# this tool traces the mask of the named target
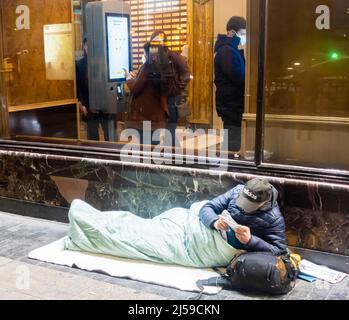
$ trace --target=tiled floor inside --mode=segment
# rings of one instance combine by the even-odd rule
[[[27,258],[28,253],[32,250],[48,244],[65,236],[68,226],[64,224],[4,213],[0,213],[0,300],[11,299],[70,300],[90,299],[103,300],[161,300],[165,299],[186,300],[195,297],[196,293],[186,292],[164,287],[118,278],[114,278],[104,275],[66,267],[59,266],[31,260]],[[290,294],[280,297],[273,297],[261,295],[253,295],[223,290],[218,295],[212,296],[203,295],[202,300],[221,300],[288,299],[295,300],[349,300],[349,277],[346,277],[341,283],[334,285],[318,280],[314,284],[299,280],[295,288]]]

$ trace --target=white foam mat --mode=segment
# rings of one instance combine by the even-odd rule
[[[64,250],[64,242],[66,238],[63,238],[50,244],[35,250],[29,253],[28,257],[32,259],[63,266],[73,267],[92,272],[97,272],[109,275],[113,277],[117,277],[130,279],[148,283],[160,285],[177,289],[184,291],[197,292],[201,291],[196,284],[197,281],[217,276],[217,273],[209,269],[203,269],[184,267],[173,265],[157,264],[144,261],[127,259],[104,255]],[[223,289],[219,287],[204,287],[204,294],[217,294]]]

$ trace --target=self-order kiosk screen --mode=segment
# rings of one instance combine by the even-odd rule
[[[130,63],[130,20],[129,16],[118,14],[106,14],[107,38],[108,72],[110,82],[111,81],[121,81],[125,80],[125,73],[124,69],[130,71],[131,64]]]

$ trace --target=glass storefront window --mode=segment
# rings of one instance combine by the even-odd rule
[[[157,119],[162,122],[159,128],[172,130],[178,139],[176,152],[190,155],[228,157],[251,162],[255,160],[255,136],[256,120],[258,88],[260,38],[259,25],[261,1],[245,0],[123,0],[130,8],[130,58],[132,66],[128,72],[138,73],[144,62],[144,47],[155,30],[163,30],[167,35],[167,46],[174,53],[185,58],[191,77],[190,84],[185,88],[186,102],[191,112],[180,119],[166,108],[171,104],[169,100],[145,116],[143,120]],[[86,6],[91,0],[63,0],[47,1],[27,0],[23,5],[14,0],[2,0],[0,6],[0,138],[12,140],[84,145],[119,150],[130,144],[130,138],[123,136],[134,108],[130,108],[134,95],[126,83],[111,82],[103,88],[96,89],[96,105],[103,106],[106,101],[115,101],[110,114],[98,109],[87,115],[80,104],[78,91],[82,82],[77,75],[77,67],[85,52],[93,49],[83,46],[83,40],[94,27],[88,22]],[[263,139],[263,162],[268,164],[349,170],[349,150],[346,146],[349,135],[349,7],[348,0],[265,0],[267,13],[265,29],[266,37],[264,98],[265,112]],[[215,44],[219,34],[226,34],[226,22],[233,16],[247,16],[247,45],[238,47],[246,61],[245,91],[246,95],[241,124],[241,150],[225,150],[222,118],[218,116],[216,108],[216,89],[214,81]],[[164,129],[159,134],[160,145],[156,145],[159,153],[174,153],[173,148],[165,149],[166,137]],[[92,64],[101,68],[107,74],[108,65],[97,59]],[[90,80],[96,69],[91,69],[87,73]],[[109,60],[114,56],[110,51]],[[168,120],[174,116],[176,121]]]
[[[267,6],[266,47],[265,92],[264,96],[265,100],[264,149],[264,162],[320,168],[349,170],[349,150],[348,146],[349,132],[349,4],[347,0],[324,1],[312,0],[269,0]]]
[[[8,112],[8,126],[6,135],[14,139],[30,139],[34,137],[69,138],[78,139],[78,116],[75,95],[75,80],[73,31],[72,26],[72,12],[71,1],[66,0],[48,1],[44,2],[32,0],[27,1],[22,5],[17,1],[3,0],[0,5],[2,23],[0,33],[2,45],[1,64],[1,73],[3,86],[1,94],[4,105]],[[68,122],[69,126],[64,127]]]
[[[1,71],[0,92],[2,103],[1,137],[12,140],[86,145],[119,150],[134,140],[124,134],[135,111],[142,113],[142,121],[157,121],[162,122],[154,129],[162,129],[158,136],[161,144],[154,144],[160,153],[178,152],[182,155],[219,158],[254,161],[254,127],[248,124],[255,119],[256,87],[255,76],[251,81],[250,72],[256,72],[257,59],[256,46],[258,34],[251,35],[252,29],[248,28],[248,45],[236,43],[243,71],[245,66],[242,62],[246,57],[246,69],[245,76],[247,97],[244,106],[244,90],[241,84],[240,111],[245,111],[236,133],[236,139],[241,141],[241,146],[230,150],[224,136],[222,119],[217,115],[214,78],[215,45],[219,34],[227,35],[227,22],[233,16],[247,16],[247,0],[211,0],[126,0],[118,2],[130,9],[130,28],[124,26],[124,30],[132,30],[125,36],[119,36],[115,30],[122,30],[118,22],[126,11],[120,10],[107,24],[107,28],[111,28],[116,32],[103,34],[105,17],[101,15],[100,25],[93,25],[88,14],[90,0],[57,0],[47,2],[28,0],[22,6],[16,0],[4,0],[0,2],[1,21]],[[143,105],[139,104],[133,105],[136,96],[131,85],[124,80],[139,75],[147,58],[144,54],[144,45],[148,42],[155,47],[157,40],[149,41],[155,30],[163,30],[167,36],[166,47],[187,65],[189,85],[182,89],[181,95],[160,97],[158,108],[148,112],[143,112],[143,107],[154,97],[146,98]],[[130,53],[131,67],[123,64],[123,69],[111,71],[111,66],[118,65],[113,56],[117,57],[123,48],[117,46],[121,43],[131,43]],[[87,42],[105,38],[107,54],[102,54],[100,59],[90,56],[100,51],[97,46]],[[94,92],[94,96],[89,95],[91,106],[86,107],[80,93],[82,87]],[[109,75],[104,88],[99,84],[91,85],[92,77],[96,78]],[[166,140],[166,128],[176,138],[171,141]],[[107,12],[116,1],[101,1],[105,4]],[[88,62],[85,67],[82,62],[86,52]],[[81,78],[81,66],[88,78]],[[108,61],[103,61],[103,56],[108,56]],[[110,74],[119,75],[113,79]],[[178,113],[185,114],[179,119]],[[154,83],[147,78],[146,83]],[[169,144],[172,148],[164,148]],[[150,50],[154,54],[153,46]]]

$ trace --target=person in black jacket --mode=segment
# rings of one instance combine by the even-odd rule
[[[99,141],[99,124],[102,128],[104,133],[105,140],[109,142],[108,122],[111,118],[111,116],[101,112],[97,113],[92,113],[90,109],[89,93],[88,72],[87,40],[86,36],[83,40],[83,47],[84,53],[84,57],[76,62],[76,74],[77,92],[77,96],[80,106],[80,112],[81,112],[83,121],[85,121],[87,125],[87,139],[90,140]]]
[[[200,212],[200,221],[208,228],[215,229],[221,232],[223,236],[228,242],[233,247],[251,252],[257,251],[262,252],[269,252],[275,255],[281,255],[287,252],[287,247],[285,235],[285,223],[277,202],[278,192],[267,180],[256,178],[248,182],[244,185],[239,185],[226,193],[216,198],[204,205]],[[228,211],[233,219],[240,225],[233,231],[223,219],[219,216],[224,210]]]
[[[241,127],[242,117],[244,110],[245,82],[245,61],[243,51],[238,49],[240,45],[245,45],[246,41],[246,20],[242,17],[237,17],[233,16],[227,24],[227,35],[219,35],[215,47],[215,59],[214,63],[215,69],[216,101],[216,108],[218,116],[221,117],[224,124],[224,128],[227,133],[224,139],[228,139],[228,151],[239,152],[241,148]]]

